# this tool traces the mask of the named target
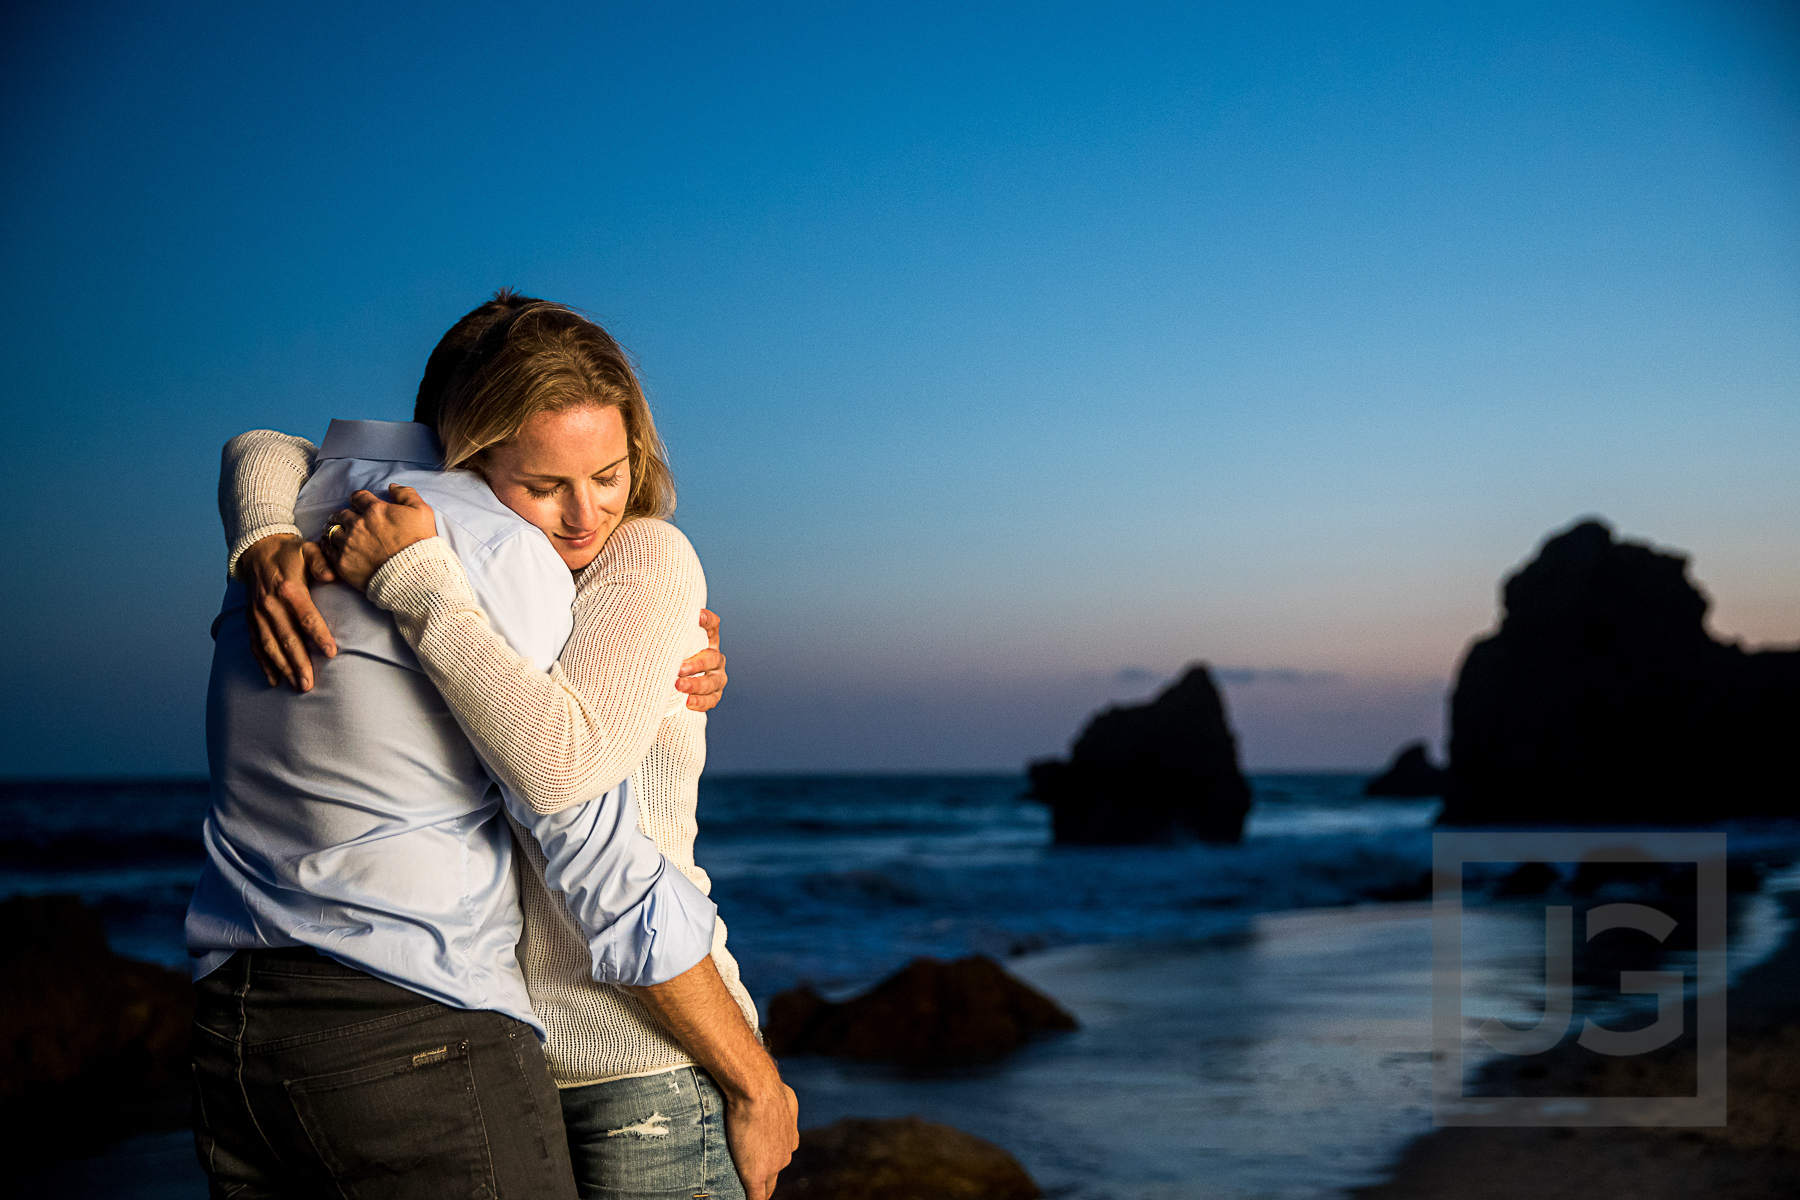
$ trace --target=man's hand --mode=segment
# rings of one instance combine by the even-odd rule
[[[334,577],[315,544],[302,542],[293,534],[276,534],[256,542],[239,556],[235,572],[248,591],[247,613],[252,650],[271,688],[282,678],[297,692],[308,692],[315,684],[307,640],[327,658],[336,657],[337,647],[327,625],[309,596],[308,575],[325,583]]]
[[[797,1120],[797,1098],[791,1087],[781,1082],[778,1093],[756,1099],[735,1099],[728,1095],[725,1109],[727,1145],[749,1200],[769,1200],[775,1189],[778,1173],[787,1166],[798,1143]]]
[[[381,500],[368,490],[359,490],[351,495],[351,507],[333,514],[320,538],[327,562],[342,580],[364,592],[374,573],[393,556],[412,544],[436,536],[435,513],[413,488],[393,484],[388,488],[391,502]]]
[[[628,988],[699,1065],[709,1073],[724,1096],[727,1144],[748,1200],[770,1200],[778,1174],[788,1163],[798,1145],[797,1100],[726,988],[710,954],[680,976],[660,984]]]
[[[700,624],[708,633],[709,648],[684,661],[678,669],[677,690],[688,694],[687,707],[695,711],[707,712],[718,704],[728,680],[725,669],[727,659],[719,650],[719,617],[708,609],[701,609]]]

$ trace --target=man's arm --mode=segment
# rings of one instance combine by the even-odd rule
[[[668,861],[640,826],[637,807],[628,782],[591,801],[548,813],[536,811],[505,786],[501,789],[510,816],[536,843],[544,858],[543,877],[550,890],[563,892],[567,909],[588,943],[595,982],[635,986],[662,984],[686,972],[711,953],[717,906],[678,868]]]
[[[797,1100],[793,1091],[781,1081],[776,1064],[761,1045],[725,985],[710,954],[685,973],[662,984],[629,989],[718,1085],[726,1100],[726,1136],[733,1161],[749,1200],[769,1200],[779,1171],[786,1166],[798,1144]]]

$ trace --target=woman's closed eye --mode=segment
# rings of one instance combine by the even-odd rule
[[[558,483],[547,488],[537,488],[527,483],[521,485],[528,495],[535,499],[546,499],[561,493],[566,487],[566,483]],[[622,472],[615,470],[609,473],[593,477],[595,483],[604,488],[612,488],[618,486],[621,481]]]

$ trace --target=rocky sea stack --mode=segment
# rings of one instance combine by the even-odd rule
[[[1368,781],[1363,788],[1363,795],[1374,797],[1416,798],[1443,795],[1447,782],[1447,771],[1431,762],[1425,742],[1417,741],[1403,747],[1381,774]]]
[[[1609,526],[1587,519],[1546,541],[1535,559],[1504,582],[1504,616],[1498,632],[1471,645],[1452,695],[1449,776],[1441,822],[1449,824],[1573,823],[1679,823],[1800,812],[1800,650],[1751,651],[1713,638],[1704,627],[1708,598],[1687,578],[1685,557],[1614,537]]]
[[[1250,803],[1250,789],[1238,765],[1236,740],[1228,725],[1221,696],[1207,667],[1196,663],[1149,704],[1108,708],[1091,719],[1066,760],[1043,760],[1029,765],[1031,795],[1051,807],[1055,841],[1064,844],[1139,844],[1193,837],[1212,842],[1239,842]]]

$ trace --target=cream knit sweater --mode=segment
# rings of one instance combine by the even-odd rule
[[[414,544],[385,564],[369,582],[369,599],[394,614],[399,629],[496,774],[533,808],[548,812],[610,789],[629,776],[642,830],[705,893],[711,881],[693,860],[698,779],[704,764],[706,715],[690,710],[674,685],[678,663],[707,644],[697,618],[705,602],[705,578],[689,542],[667,522],[640,518],[620,525],[592,564],[577,575],[573,632],[558,663],[545,674],[511,651],[478,607],[460,563],[438,537]],[[692,1061],[629,992],[592,982],[589,950],[561,895],[544,885],[544,855],[533,837],[515,822],[514,835],[524,853],[518,874],[525,925],[518,952],[535,1011],[548,1030],[547,1054],[558,1086],[569,1087],[674,1069]],[[310,442],[269,431],[253,431],[227,443],[220,482],[220,505],[233,567],[244,549],[272,533],[293,532],[294,500],[317,454]],[[757,1015],[726,946],[723,920],[716,923],[712,956],[731,993],[754,1029]]]

